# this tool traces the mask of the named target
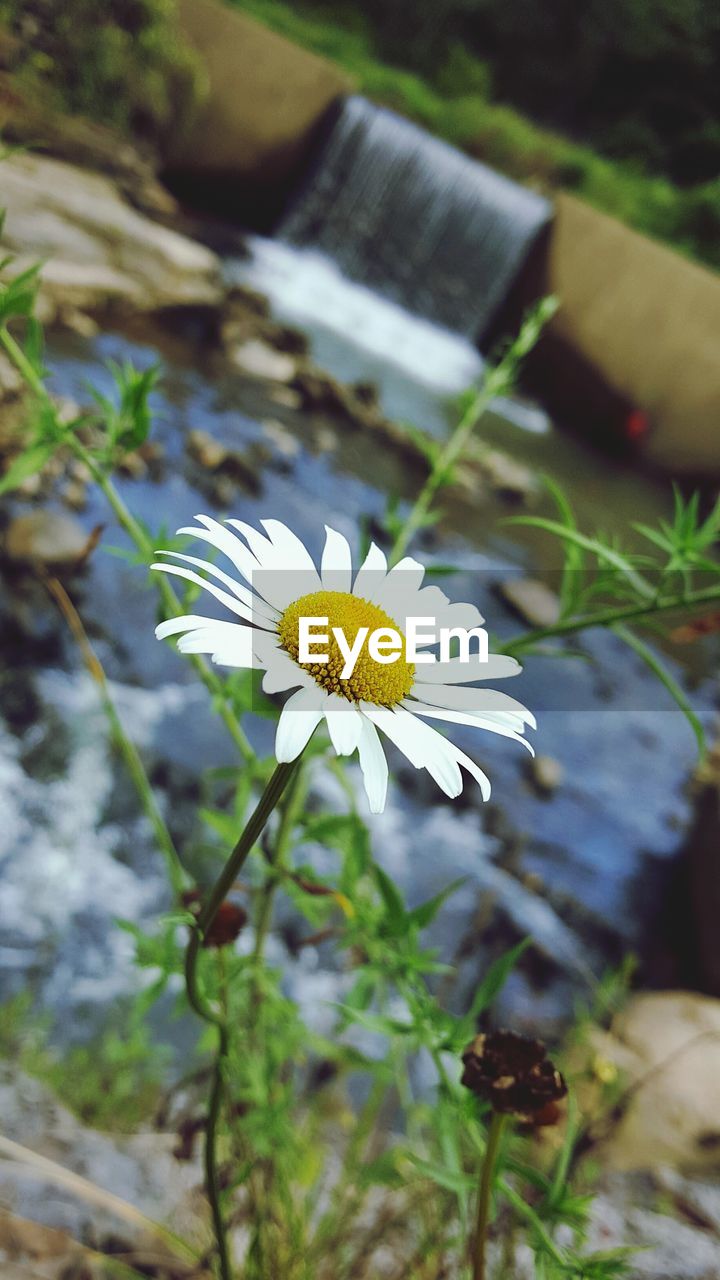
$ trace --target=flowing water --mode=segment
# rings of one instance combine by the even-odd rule
[[[413,313],[475,339],[480,339],[534,240],[551,216],[550,202],[475,161],[410,122],[355,95],[345,99],[310,174],[277,232],[280,238],[300,247],[314,247],[336,262],[346,276],[380,292]]]
[[[465,998],[492,955],[513,940],[530,933],[535,945],[504,991],[501,1014],[519,1024],[552,1031],[605,967],[639,944],[657,916],[664,877],[689,813],[684,784],[695,759],[692,735],[662,689],[611,635],[585,637],[589,663],[546,657],[533,660],[512,691],[538,713],[537,748],[561,761],[566,779],[550,801],[528,783],[525,754],[517,744],[460,730],[457,736],[493,778],[493,800],[484,807],[471,783],[460,802],[448,803],[429,782],[401,761],[385,815],[370,820],[376,853],[414,904],[461,876],[465,881],[433,925],[432,939],[448,959],[461,941],[459,1001]],[[130,963],[131,940],[112,924],[118,915],[149,923],[167,903],[160,860],[121,763],[111,748],[94,687],[48,597],[36,582],[8,577],[0,583],[5,669],[0,757],[3,815],[0,839],[1,992],[4,997],[29,983],[62,1028],[91,1029],[138,980]],[[325,520],[357,543],[359,519],[381,517],[389,491],[410,492],[396,459],[369,452],[361,434],[279,405],[261,385],[205,365],[189,344],[161,343],[162,380],[155,437],[166,450],[163,478],[118,481],[129,507],[152,526],[173,529],[200,510],[221,514],[206,491],[206,478],[184,453],[187,432],[199,427],[249,455],[261,445],[267,456],[255,495],[238,492],[232,511],[250,521],[273,515],[287,521],[319,554]],[[154,640],[155,600],[100,496],[91,491],[84,525],[106,524],[101,547],[71,589],[109,677],[122,719],[141,749],[173,828],[183,846],[200,836],[194,820],[200,771],[238,761],[194,674],[177,654]],[[478,373],[478,359],[463,340],[411,322],[364,291],[349,301],[327,261],[258,243],[253,261],[228,268],[283,298],[285,314],[303,310],[320,361],[343,377],[374,377],[391,412],[439,431],[447,420],[446,395]],[[613,520],[653,519],[668,506],[666,488],[602,459],[530,415],[531,433],[522,427],[525,411],[513,422],[494,414],[482,428],[511,452],[555,472],[568,484],[588,525],[607,517],[608,485],[614,494]],[[546,547],[497,524],[502,505],[484,501],[453,512],[425,542],[424,558],[461,566],[446,586],[452,596],[475,599],[495,630],[507,636],[518,627],[493,594],[497,580],[545,565]],[[270,954],[287,968],[289,986],[316,1025],[325,1027],[349,980],[328,947],[294,948],[298,926],[282,913]],[[109,333],[93,341],[66,336],[51,341],[48,357],[55,392],[84,399],[87,379],[110,381],[100,362],[130,358],[142,366],[158,358],[156,348]],[[315,777],[316,796],[340,808],[344,802],[331,777]],[[260,748],[271,750],[272,725],[253,718],[249,730]],[[711,685],[701,682],[692,697],[704,718],[711,716]],[[314,846],[300,856],[332,874],[333,857]],[[291,270],[306,274],[304,291],[277,284]],[[426,355],[414,369],[421,333]],[[279,421],[287,447],[277,449]],[[388,324],[405,338],[391,342]]]

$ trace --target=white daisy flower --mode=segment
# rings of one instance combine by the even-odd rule
[[[389,738],[416,768],[425,768],[448,797],[458,797],[463,785],[461,766],[476,779],[486,800],[491,784],[475,762],[425,720],[472,726],[516,739],[533,752],[524,735],[525,725],[535,726],[533,715],[519,702],[498,690],[473,686],[481,681],[518,675],[521,665],[509,656],[489,654],[486,661],[457,659],[421,663],[407,662],[404,650],[393,662],[378,663],[364,646],[348,679],[341,676],[346,664],[331,628],[340,628],[351,646],[360,628],[393,630],[405,636],[409,619],[432,620],[435,628],[481,628],[483,619],[473,604],[452,603],[437,586],[422,586],[424,566],[408,556],[389,569],[384,552],[373,543],[353,581],[351,550],[346,538],[326,525],[326,540],[319,571],[302,541],[279,520],[262,520],[263,533],[239,520],[227,520],[233,531],[208,516],[198,515],[196,525],[178,530],[207,542],[227,557],[248,586],[206,560],[174,552],[157,553],[180,563],[156,563],[151,568],[183,578],[209,592],[236,616],[232,622],[191,614],[167,620],[155,628],[158,640],[179,634],[178,648],[185,653],[207,654],[221,666],[264,669],[263,690],[270,694],[294,690],[281,711],[274,750],[279,763],[297,759],[323,719],[337,755],[350,756],[357,750],[371,812],[382,812],[387,795],[388,766],[378,730]],[[328,618],[327,662],[300,663],[300,618]]]

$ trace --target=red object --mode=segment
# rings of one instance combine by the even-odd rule
[[[627,439],[634,442],[642,439],[649,432],[649,421],[645,412],[641,409],[635,408],[627,414],[624,425],[624,432]]]

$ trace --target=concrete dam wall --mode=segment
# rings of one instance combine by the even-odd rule
[[[169,158],[174,178],[191,201],[198,191],[219,211],[266,230],[280,224],[283,235],[299,244],[312,244],[335,257],[342,269],[413,310],[472,336],[484,350],[516,327],[526,305],[552,291],[561,305],[527,370],[528,383],[555,415],[604,440],[632,441],[651,461],[676,472],[720,473],[720,277],[571,197],[561,194],[551,203],[481,166],[413,125],[351,94],[353,85],[342,71],[217,0],[178,0],[182,27],[206,64],[211,91],[199,120]]]

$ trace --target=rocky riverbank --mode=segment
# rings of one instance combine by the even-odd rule
[[[0,1069],[0,1100],[3,1122],[0,1138],[0,1254],[5,1280],[105,1280],[113,1258],[161,1280],[201,1279],[208,1274],[200,1262],[208,1238],[191,1094],[185,1088],[164,1100],[161,1122],[132,1137],[100,1133],[84,1125],[37,1082],[3,1065]],[[623,1071],[624,1118],[609,1125],[601,1173],[592,1180],[595,1193],[587,1246],[598,1251],[630,1246],[628,1280],[716,1280],[720,1273],[720,1191],[712,1117],[720,1114],[720,1005],[681,993],[638,998],[630,1002],[610,1032],[593,1032],[588,1043],[594,1055],[584,1079],[608,1078],[613,1067]],[[514,1280],[533,1280],[532,1253],[521,1238],[508,1243],[501,1215],[490,1250],[490,1278],[506,1277],[510,1251]],[[399,1232],[393,1244],[369,1253],[359,1280],[393,1280],[408,1244]],[[387,1195],[368,1205],[362,1227],[387,1210]],[[388,1192],[400,1217],[404,1192]],[[187,1253],[164,1234],[169,1230],[188,1245]],[[717,1038],[700,1041],[704,1030]],[[242,1219],[238,1221],[238,1244],[242,1237]]]
[[[129,458],[125,474],[144,513],[157,510],[157,483],[171,479],[182,488],[167,518],[200,491],[220,508],[242,497],[254,515],[258,494],[302,510],[325,499],[330,482],[344,487],[336,504],[382,512],[366,477],[377,483],[378,457],[408,488],[416,488],[428,464],[428,441],[387,419],[371,384],[343,384],[315,366],[302,333],[275,320],[260,294],[224,286],[221,257],[191,236],[169,199],[133,203],[120,180],[52,158],[19,155],[2,161],[3,193],[9,208],[4,247],[25,262],[46,258],[39,308],[80,369],[112,327],[149,346],[193,353],[207,375],[208,395],[230,398],[232,417],[222,438],[222,403],[206,430],[186,382],[168,393],[189,406],[187,418]],[[128,916],[147,918],[161,909],[162,888],[148,833],[116,806],[120,789],[92,687],[62,669],[62,622],[47,623],[34,595],[34,564],[82,564],[99,517],[87,474],[62,457],[26,486],[3,536],[13,630],[12,755],[5,778],[18,805],[21,857],[1,851],[13,926],[4,953],[20,983],[31,979],[36,950],[47,946],[53,975],[44,993],[63,1019],[76,1016],[72,978],[86,1003],[104,1006],[128,993],[129,951],[111,921],[119,898]],[[633,1274],[663,1280],[715,1280],[720,1274],[718,1163],[718,1005],[692,996],[663,995],[634,1003],[612,1030],[594,1037],[590,1076],[621,1081],[620,1105],[607,1132],[600,1116],[591,1141],[605,1167],[591,1230],[598,1249],[630,1242],[649,1249],[633,1262]],[[0,1252],[9,1280],[65,1280],[103,1267],[91,1250],[140,1253],[149,1274],[182,1277],[184,1263],[157,1258],[158,1240],[107,1195],[89,1200],[89,1184],[203,1240],[197,1163],[176,1160],[177,1130],[119,1139],[91,1131],[57,1105],[45,1089],[8,1068],[0,1085],[5,1147],[0,1146]],[[535,835],[539,853],[530,868],[522,864],[523,835],[504,821],[502,801],[482,829],[473,808],[460,811],[451,831],[448,810],[421,810],[430,841],[442,830],[449,870],[469,878],[475,908],[454,920],[465,940],[465,981],[477,981],[479,936],[491,912],[501,943],[536,932],[535,965],[574,973],[584,962],[584,926],[595,943],[614,900],[568,906],[568,892],[583,894],[602,857],[602,876],[627,903],[629,882],[607,854],[612,845],[624,856],[672,842],[667,813],[650,828],[613,826],[599,843],[607,813],[623,804],[595,793],[596,726],[589,755],[579,736],[571,785],[552,756],[528,776],[509,772],[514,817]],[[96,600],[88,619],[115,670],[115,697],[175,805],[196,777],[196,761],[172,754],[182,746],[178,727],[190,714],[202,734],[201,711],[190,687],[171,683],[156,654],[146,662],[155,702],[144,688],[132,656],[145,633],[151,642],[150,610],[131,593],[123,637],[103,632],[103,609],[125,583],[106,569],[79,586]],[[449,528],[462,531],[488,496],[501,503],[535,501],[534,469],[480,443],[457,479]],[[666,793],[677,785],[677,762],[670,767],[646,724],[633,728],[638,784],[653,768]],[[1,420],[18,449],[23,411],[23,384],[4,357],[0,360]],[[323,957],[304,952],[289,981],[337,996]],[[529,972],[514,991],[519,1020],[546,1017],[536,971]],[[409,819],[398,803],[376,828],[379,841],[390,834],[405,875],[412,855],[398,834]],[[31,692],[46,704],[41,712],[26,694],[28,658],[53,669],[54,687]],[[511,597],[515,611],[554,607],[546,589]],[[590,867],[578,870],[557,828],[575,833]],[[339,456],[346,445],[358,455],[352,466],[324,471],[321,459]],[[544,845],[542,822],[556,804],[562,811]],[[372,1260],[368,1280],[392,1273],[387,1260]],[[47,1225],[51,1234],[36,1234],[17,1219],[30,1217]],[[41,879],[49,847],[56,852],[54,878]],[[57,816],[71,809],[72,824],[57,831]],[[88,1180],[81,1185],[62,1176],[65,1168]],[[47,508],[57,497],[73,516]],[[552,749],[560,756],[564,737],[557,732]],[[521,1246],[514,1273],[524,1276]],[[91,759],[94,791],[85,782]]]

